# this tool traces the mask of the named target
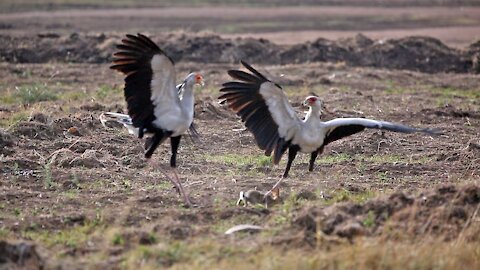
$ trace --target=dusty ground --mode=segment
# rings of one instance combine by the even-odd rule
[[[251,189],[267,190],[284,170],[285,161],[274,167],[256,146],[252,138],[235,116],[216,101],[221,83],[228,80],[225,70],[239,67],[235,59],[204,61],[208,50],[199,56],[195,54],[196,35],[171,36],[172,45],[180,45],[193,56],[181,56],[175,46],[164,44],[181,61],[177,64],[179,81],[188,71],[197,70],[204,74],[207,86],[196,91],[196,121],[201,137],[199,143],[184,138],[178,159],[182,179],[197,207],[184,209],[180,199],[162,173],[147,166],[142,158],[143,142],[130,136],[120,127],[105,129],[97,119],[103,111],[124,111],[121,76],[108,69],[108,59],[113,44],[123,32],[105,34],[80,30],[48,28],[40,23],[39,28],[56,35],[48,37],[38,36],[35,27],[29,32],[18,19],[7,22],[22,33],[3,32],[2,62],[0,66],[0,125],[0,263],[8,267],[18,262],[35,269],[40,265],[68,269],[101,268],[107,269],[148,267],[207,268],[214,264],[221,268],[250,268],[254,265],[268,269],[299,267],[316,269],[404,267],[403,261],[410,261],[409,268],[474,268],[479,265],[480,145],[480,80],[473,67],[478,47],[451,49],[435,41],[424,43],[417,41],[415,48],[435,45],[435,63],[418,62],[416,67],[408,60],[406,69],[385,69],[352,63],[349,59],[318,59],[312,62],[257,60],[253,64],[283,85],[295,109],[302,114],[300,103],[309,92],[319,94],[333,113],[324,115],[324,119],[352,116],[367,117],[444,130],[445,134],[439,137],[397,134],[368,131],[329,145],[311,173],[307,171],[308,155],[299,155],[281,190],[281,199],[267,209],[261,206],[235,207],[239,192]],[[266,228],[261,232],[224,236],[226,229],[239,224],[254,224]],[[169,159],[169,144],[164,144],[156,151],[155,160],[165,169]],[[472,65],[452,73],[438,72],[434,67],[460,62]],[[391,41],[392,46],[386,55],[397,54],[396,47],[411,48],[412,42]],[[20,60],[10,55],[37,55],[46,56],[35,63]],[[267,45],[273,55],[292,49],[286,45]],[[207,45],[228,43],[229,39],[207,37]],[[243,41],[233,40],[234,52],[241,52]],[[83,46],[70,46],[76,40],[88,40]],[[320,47],[306,42],[307,52]],[[309,58],[307,54],[297,51],[297,59]],[[342,41],[335,41],[324,46],[334,48]],[[394,68],[400,58],[391,56],[391,62]],[[416,50],[411,55],[422,54],[427,50]],[[62,52],[60,44],[69,48]],[[420,68],[431,73],[416,72]],[[102,39],[95,45],[95,36]],[[78,132],[68,132],[74,126]]]
[[[26,11],[20,12],[0,13],[0,34],[17,35],[34,32],[41,33],[49,32],[62,33],[102,31],[137,32],[149,31],[158,35],[165,32],[179,29],[189,32],[211,32],[224,34],[230,37],[245,37],[266,38],[278,44],[295,44],[315,40],[320,37],[334,39],[352,37],[361,32],[372,38],[379,39],[398,38],[407,36],[426,35],[440,39],[449,46],[463,48],[480,38],[480,8],[478,4],[471,6],[460,6],[456,3],[452,6],[423,6],[419,7],[407,6],[388,7],[336,6],[238,7],[214,5],[191,7],[165,7],[110,9],[68,9],[52,6],[53,11],[43,11],[37,7],[26,6]],[[6,1],[4,10],[11,6]]]

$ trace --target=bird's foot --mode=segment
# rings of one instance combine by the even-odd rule
[[[184,202],[184,207],[186,208],[190,208],[194,206],[194,205],[190,199],[190,197],[185,192],[183,189],[183,188],[179,182],[179,186],[181,190],[180,192],[182,195]]]
[[[175,177],[175,179],[171,179],[174,184],[177,188],[181,196],[183,197],[184,201],[184,206],[187,208],[193,207],[193,203],[191,201],[189,197],[185,192],[181,184],[180,179],[176,171],[176,168],[173,168],[173,172]]]
[[[267,199],[270,195],[271,197],[272,193],[276,193],[277,195],[275,196],[278,196],[279,188],[278,188],[279,186],[285,178],[286,177],[281,177],[283,178],[280,178],[270,190],[266,193],[265,192],[264,199]]]
[[[194,204],[193,204],[188,196],[187,196],[185,197],[184,198],[184,207],[186,208],[190,208],[194,207]]]
[[[174,180],[176,179],[170,178],[169,179],[172,183],[179,194],[183,199],[184,203],[184,206],[187,208],[193,207],[194,205],[191,201],[189,196],[185,193],[185,191],[182,186],[179,180],[178,181]]]
[[[164,175],[172,184],[184,201],[184,205],[186,208],[193,207],[193,203],[191,201],[189,197],[185,192],[182,186],[178,175],[175,168],[172,169],[174,177],[169,176],[159,165],[159,169]]]

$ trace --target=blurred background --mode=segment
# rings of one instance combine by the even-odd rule
[[[419,35],[437,38],[447,45],[459,48],[465,47],[480,37],[480,1],[476,0],[333,0],[320,1],[308,0],[269,0],[265,1],[243,0],[194,0],[178,1],[170,0],[156,1],[106,0],[102,1],[86,0],[46,0],[42,1],[4,0],[0,2],[0,34],[21,35],[33,33],[112,32],[148,32],[154,34],[176,31],[200,33],[213,33],[228,37],[245,37],[264,38],[279,44],[293,44],[316,40],[318,37],[333,39],[355,36],[358,32],[375,39],[398,38],[406,36]]]

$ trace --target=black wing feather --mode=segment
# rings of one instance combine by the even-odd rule
[[[259,78],[263,80],[268,81],[268,79],[262,74],[256,70],[251,66],[247,63],[242,60],[241,61],[241,62],[248,70],[254,74]]]
[[[135,59],[140,56],[142,55],[136,52],[128,51],[118,51],[113,54],[114,57],[119,58],[121,57],[127,59]]]
[[[122,43],[116,46],[119,51],[115,52],[113,64],[110,68],[126,74],[125,81],[124,94],[128,109],[128,113],[132,119],[133,126],[141,128],[147,126],[155,119],[154,112],[154,107],[151,101],[151,83],[153,76],[153,72],[151,68],[151,60],[155,54],[165,54],[156,44],[147,37],[141,34],[133,35],[127,34],[126,38],[122,39]],[[172,62],[171,58],[166,55]]]
[[[243,71],[237,70],[229,70],[228,73],[232,78],[247,82],[249,82],[253,84],[260,84],[266,81],[268,81],[263,79],[247,73]]]
[[[252,89],[252,85],[251,83],[233,82],[228,82],[221,85],[225,88],[233,88],[230,90],[236,90],[234,89],[241,90],[248,90]]]
[[[242,120],[249,131],[253,134],[259,148],[265,151],[265,155],[269,156],[274,152],[273,162],[277,165],[283,154],[288,148],[289,143],[279,136],[278,129],[278,125],[273,119],[266,103],[259,91],[262,84],[266,82],[271,82],[267,78],[248,64],[243,61],[240,62],[252,73],[251,74],[240,70],[229,70],[228,73],[233,79],[240,80],[224,83],[221,91],[223,94],[218,98],[226,100],[228,105]]]
[[[379,121],[379,122],[361,124],[350,124],[338,126],[331,130],[326,136],[324,142],[324,146],[332,142],[343,138],[360,132],[367,128],[386,130],[394,132],[407,133],[420,132],[425,133],[431,135],[439,135],[443,134],[437,129],[433,129],[429,128],[420,129],[400,124],[394,124],[389,122]]]
[[[341,126],[337,127],[327,134],[324,140],[324,145],[326,145],[332,142],[349,136],[360,132],[364,130],[366,126],[358,125],[347,125],[345,126]]]

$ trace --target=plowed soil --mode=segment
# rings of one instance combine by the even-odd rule
[[[153,164],[147,164],[143,157],[143,141],[131,136],[120,125],[102,126],[98,118],[103,111],[126,112],[122,92],[122,77],[108,69],[114,47],[124,33],[113,27],[114,32],[73,31],[69,28],[56,31],[56,26],[35,25],[43,30],[26,30],[22,17],[37,19],[23,14],[0,14],[0,24],[19,31],[3,31],[0,37],[0,89],[2,95],[0,113],[0,267],[62,268],[68,269],[132,267],[129,257],[142,246],[165,248],[166,243],[190,244],[203,239],[211,239],[214,243],[235,248],[260,249],[264,247],[310,249],[334,240],[345,246],[359,239],[423,239],[430,237],[444,241],[478,243],[478,214],[480,202],[480,112],[479,43],[472,40],[462,47],[453,48],[432,37],[404,37],[384,41],[360,35],[344,39],[327,40],[320,37],[306,41],[278,43],[266,39],[242,38],[205,33],[169,32],[151,36],[175,59],[179,81],[190,71],[200,71],[208,85],[196,90],[195,121],[201,138],[197,141],[185,136],[180,147],[178,159],[180,176],[196,207],[189,209],[183,208],[181,199],[159,169],[168,171],[170,144],[165,143],[155,152]],[[275,81],[282,85],[299,115],[303,115],[302,100],[312,92],[318,94],[329,109],[321,118],[326,120],[338,117],[365,117],[442,130],[444,134],[434,137],[417,134],[399,134],[369,130],[329,145],[317,162],[313,172],[307,172],[309,155],[300,154],[295,161],[289,177],[281,187],[280,198],[267,208],[263,206],[240,207],[235,205],[240,191],[269,189],[283,172],[285,160],[275,167],[262,153],[237,117],[217,100],[221,84],[229,80],[226,70],[239,67],[239,59],[248,61]],[[266,229],[258,234],[244,234],[236,238],[223,235],[227,229],[239,224],[259,225]],[[40,89],[54,95],[52,100],[28,102],[19,92]],[[159,268],[189,262],[183,257],[162,253],[156,263]],[[48,16],[52,22],[63,23],[63,16]],[[472,11],[469,16],[479,15]]]

